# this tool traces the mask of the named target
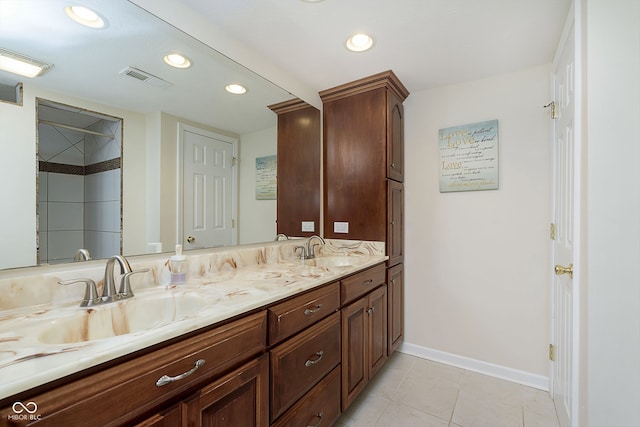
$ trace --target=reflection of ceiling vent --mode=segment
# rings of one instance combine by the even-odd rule
[[[156,87],[165,88],[172,86],[172,83],[169,82],[139,69],[132,67],[128,67],[120,72],[121,75],[128,76],[137,80],[141,82],[149,84]]]

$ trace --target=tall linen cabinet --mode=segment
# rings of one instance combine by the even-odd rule
[[[357,240],[382,241],[386,243],[386,253],[389,257],[386,274],[386,329],[384,339],[386,343],[386,356],[395,351],[402,341],[404,334],[404,285],[403,281],[404,241],[404,119],[403,102],[410,93],[392,71],[388,71],[320,92],[323,105],[323,125],[324,235],[328,238]],[[351,348],[347,337],[343,337],[343,352],[355,354],[359,351]],[[371,336],[370,342],[379,341],[375,330],[362,332]],[[369,359],[365,353],[362,363],[367,364]]]

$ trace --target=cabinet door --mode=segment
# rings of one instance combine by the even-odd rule
[[[387,359],[387,286],[383,285],[369,294],[367,311],[368,319],[368,332],[369,336],[368,343],[368,379],[372,378],[382,366]]]
[[[399,263],[403,262],[404,256],[404,193],[403,184],[392,180],[387,180],[387,217],[388,221],[387,228],[387,254],[389,257],[388,266],[392,266]]]
[[[368,358],[369,354],[367,350],[369,337],[368,332],[368,297],[363,297],[341,310],[342,317],[341,321],[342,327],[342,412],[346,409],[366,386],[368,379]]]
[[[182,419],[182,415],[186,412],[183,408],[184,404],[180,403],[174,406],[169,409],[156,414],[141,422],[137,423],[134,427],[176,427],[186,424]]]
[[[399,346],[403,340],[404,332],[404,285],[403,281],[404,275],[403,264],[397,264],[387,270],[387,278],[388,290],[387,294],[388,302],[388,354],[391,355]]]
[[[387,119],[388,124],[387,129],[387,177],[396,181],[402,182],[404,177],[404,141],[403,106],[401,101],[389,90],[388,99],[389,109]]]
[[[268,426],[269,420],[268,355],[265,354],[259,358],[248,363],[200,390],[193,398],[186,402],[187,406],[188,418],[187,426],[191,427],[210,426]]]

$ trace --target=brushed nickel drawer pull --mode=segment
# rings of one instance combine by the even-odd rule
[[[305,315],[307,315],[312,314],[317,312],[322,308],[322,304],[317,304],[315,308],[313,309],[305,309],[304,314]]]
[[[198,359],[195,363],[193,368],[188,371],[174,377],[171,377],[167,375],[164,375],[156,381],[156,386],[160,387],[173,382],[178,381],[187,377],[194,373],[197,369],[205,364],[205,359]]]
[[[374,281],[373,279],[368,279],[370,280],[367,280],[363,282],[363,286],[371,285]]]
[[[320,412],[316,414],[313,416],[318,418],[318,421],[314,424],[308,424],[307,427],[315,427],[319,426],[322,421],[323,413],[324,412]]]
[[[320,351],[318,352],[316,352],[314,356],[318,356],[314,358],[316,359],[310,359],[305,362],[305,367],[309,367],[314,365],[318,363],[322,359],[324,351]]]

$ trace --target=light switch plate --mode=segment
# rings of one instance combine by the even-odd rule
[[[301,231],[304,232],[314,232],[315,230],[315,226],[314,221],[302,221]]]
[[[334,222],[334,233],[348,233],[349,231],[349,223],[347,222]]]

